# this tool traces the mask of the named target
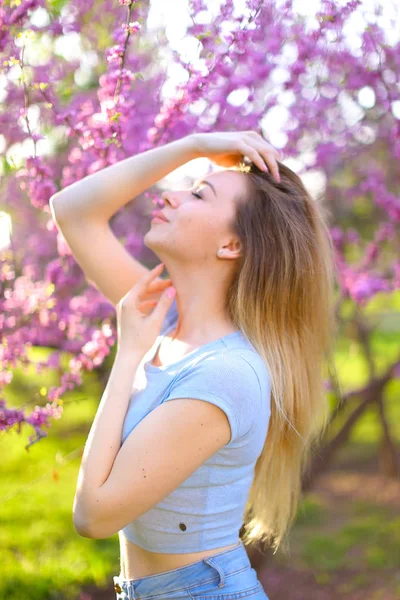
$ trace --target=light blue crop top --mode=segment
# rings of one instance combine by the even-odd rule
[[[193,398],[208,401],[220,407],[226,413],[231,429],[231,440],[204,463],[177,488],[158,504],[122,529],[119,533],[135,544],[149,551],[164,553],[188,553],[217,548],[237,543],[243,522],[244,510],[254,475],[255,464],[264,446],[270,419],[270,381],[267,368],[261,356],[240,330],[194,349],[181,359],[166,366],[156,367],[150,363],[163,336],[175,327],[178,316],[175,298],[169,309],[159,336],[140,364],[135,376],[132,394],[123,426],[122,443],[142,419],[161,403],[180,398]]]

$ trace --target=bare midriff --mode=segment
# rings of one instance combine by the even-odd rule
[[[121,567],[120,576],[126,579],[136,579],[157,574],[174,569],[186,566],[202,559],[235,547],[239,544],[239,540],[234,544],[214,549],[185,554],[171,554],[150,552],[132,543],[120,534],[120,553]]]

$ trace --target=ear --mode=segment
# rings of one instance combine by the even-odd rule
[[[218,257],[224,258],[235,259],[241,256],[242,250],[242,245],[240,240],[230,241],[229,244],[218,249],[217,253]]]

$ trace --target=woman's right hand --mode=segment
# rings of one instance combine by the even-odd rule
[[[195,147],[199,157],[206,157],[220,166],[227,167],[231,167],[235,165],[246,156],[263,171],[269,170],[276,180],[280,181],[278,165],[276,161],[281,159],[281,153],[265,141],[261,135],[254,131],[240,131],[238,132],[222,132],[196,133],[192,134]]]

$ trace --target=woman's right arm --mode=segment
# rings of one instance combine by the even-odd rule
[[[193,136],[188,136],[165,145],[128,158],[105,168],[74,183],[52,196],[50,203],[52,215],[58,229],[64,237],[75,259],[82,269],[88,281],[93,284],[115,306],[121,299],[149,269],[132,256],[114,234],[109,225],[109,220],[121,207],[175,169],[199,156]],[[154,292],[156,296],[166,288],[163,277],[155,280]]]
[[[105,223],[124,205],[163,178],[172,171],[199,156],[193,134],[185,137],[164,145],[127,158],[87,176],[54,194],[50,200],[50,204],[60,223],[65,219],[80,221],[83,217]]]

